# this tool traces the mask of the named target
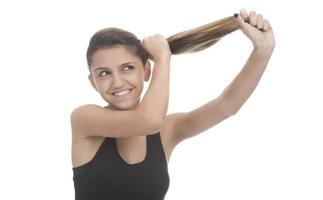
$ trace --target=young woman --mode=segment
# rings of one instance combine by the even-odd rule
[[[196,109],[189,112],[174,113],[167,115],[169,86],[170,58],[173,53],[166,38],[159,34],[147,37],[140,41],[132,33],[116,28],[109,28],[96,32],[91,39],[87,53],[87,60],[90,73],[88,77],[93,87],[109,105],[103,107],[92,104],[83,105],[75,109],[71,114],[73,179],[75,190],[75,196],[76,200],[91,199],[133,199],[150,200],[163,199],[169,187],[169,178],[167,165],[173,150],[181,141],[194,136],[214,126],[225,119],[235,114],[251,94],[258,83],[265,69],[273,51],[275,44],[273,32],[268,20],[264,19],[262,15],[252,11],[248,14],[245,9],[241,9],[240,13],[235,19],[241,30],[251,41],[254,48],[244,67],[231,83],[220,96]],[[151,81],[146,93],[141,100],[144,81],[148,81],[151,75]],[[155,63],[152,73],[149,58]]]

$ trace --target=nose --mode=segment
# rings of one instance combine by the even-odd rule
[[[122,87],[124,83],[123,77],[119,74],[115,73],[113,77],[112,87],[115,89],[119,88],[123,88]]]

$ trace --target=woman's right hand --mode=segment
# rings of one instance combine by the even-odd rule
[[[150,59],[152,59],[155,63],[165,59],[170,59],[171,55],[172,55],[171,52],[169,44],[167,40],[164,36],[159,34],[155,34],[155,35],[148,36],[143,38],[143,39],[141,42],[143,46],[146,50],[148,54]]]

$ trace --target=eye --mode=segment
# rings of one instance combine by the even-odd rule
[[[103,72],[108,72],[109,75],[110,73],[111,72],[104,70],[106,71],[101,71],[99,74],[100,78],[101,77]]]
[[[124,67],[124,69],[126,68],[130,68],[128,69],[130,70],[134,68],[132,65],[128,65]]]

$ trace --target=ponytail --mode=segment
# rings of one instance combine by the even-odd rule
[[[172,54],[176,55],[177,54],[196,52],[203,50],[211,46],[217,42],[223,37],[228,34],[238,29],[239,29],[239,25],[236,21],[234,16],[230,16],[195,28],[178,33],[167,38]]]

